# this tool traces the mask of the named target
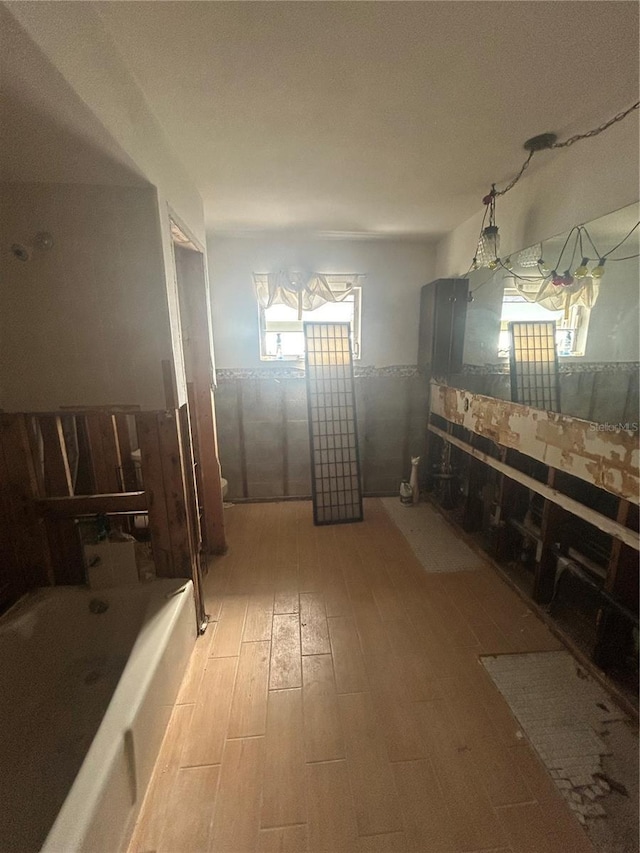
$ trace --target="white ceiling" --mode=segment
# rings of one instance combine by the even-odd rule
[[[633,204],[584,224],[595,246],[590,245],[587,238],[584,239],[585,252],[589,257],[594,257],[596,248],[599,253],[606,254],[620,241],[625,240],[624,245],[611,256],[619,258],[637,254],[640,250],[640,229],[634,226],[638,223],[640,210],[638,204]],[[551,256],[558,253],[569,236],[567,232],[544,241],[544,254]]]
[[[536,2],[445,1],[409,2],[194,2],[97,2],[93,4],[176,152],[202,193],[208,228],[222,233],[293,229],[307,232],[437,237],[476,212],[490,183],[507,181],[523,162],[522,142],[532,135],[551,130],[563,135],[594,126],[630,104],[638,95],[638,5],[634,2],[540,0]],[[533,159],[531,171],[561,153],[542,152]]]
[[[436,236],[474,214],[491,182],[507,180],[523,161],[522,142],[539,132],[586,129],[618,112],[638,96],[638,5],[631,2],[449,2],[112,2],[96,4],[119,49],[175,149],[203,193],[208,227],[222,231],[294,228],[325,232],[364,232]]]
[[[116,184],[145,184],[140,171],[108,134],[87,105],[83,103],[57,69],[49,62],[17,24],[11,15],[0,4],[0,31],[2,35],[0,105],[0,178],[5,181]]]

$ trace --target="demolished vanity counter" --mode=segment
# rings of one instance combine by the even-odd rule
[[[563,471],[635,504],[639,504],[640,482],[640,452],[637,423],[620,424],[596,423],[554,412],[548,412],[513,402],[471,393],[455,388],[431,383],[431,413],[463,427],[471,432],[485,437],[504,447],[516,450],[550,467]]]

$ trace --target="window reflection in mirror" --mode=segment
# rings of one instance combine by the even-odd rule
[[[508,322],[556,320],[556,342],[559,359],[561,412],[590,420],[611,422],[638,421],[639,301],[640,285],[639,276],[640,228],[633,229],[639,218],[638,205],[634,204],[586,224],[589,239],[583,234],[582,245],[565,233],[511,255],[509,269],[480,269],[468,275],[475,300],[468,306],[462,374],[452,378],[452,383],[477,393],[510,400]],[[598,265],[598,260],[623,240],[622,244],[608,255],[602,279],[587,277],[594,287],[584,298],[567,299],[562,287],[544,283],[545,272],[556,267],[561,273],[568,269],[573,275],[580,267],[584,256],[589,257],[588,272]],[[569,241],[560,262],[559,258],[568,237]]]

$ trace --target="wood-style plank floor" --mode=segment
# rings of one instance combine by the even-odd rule
[[[427,574],[377,500],[367,500],[364,523],[314,528],[310,502],[242,505],[226,510],[229,554],[212,560],[205,584],[210,627],[196,644],[130,846],[130,853],[267,853],[396,853],[403,850],[424,853],[590,853],[592,847],[478,660],[481,654],[553,650],[562,646],[489,566],[479,571]]]

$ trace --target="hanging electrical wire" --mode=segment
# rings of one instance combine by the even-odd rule
[[[613,253],[617,249],[624,244],[638,227],[640,227],[640,221],[638,221],[629,232],[622,240],[606,253],[601,257],[607,257]],[[630,256],[631,257],[638,257],[638,255]],[[622,259],[610,259],[613,260],[624,260]],[[586,231],[586,227],[584,230]]]
[[[541,134],[526,141],[523,146],[529,153],[517,175],[501,190],[495,192],[495,196],[503,196],[516,185],[528,167],[531,160],[536,152],[546,150],[568,147],[581,140],[595,137],[616,123],[622,120],[640,107],[640,100],[598,127],[583,133],[577,134],[563,141],[558,141],[556,134],[552,133]]]
[[[639,220],[622,239],[606,252],[599,252],[586,226],[582,225],[574,226],[569,232],[554,263],[550,264],[542,254],[538,261],[539,276],[530,276],[515,272],[510,258],[496,258],[495,271],[504,270],[511,277],[522,282],[542,284],[549,281],[559,286],[570,286],[576,279],[580,280],[590,276],[600,280],[604,274],[604,263],[631,260],[640,257],[640,252],[616,258],[610,257],[615,251],[623,246],[640,226]],[[572,235],[576,235],[571,250],[571,259],[562,273],[558,273],[564,266],[562,260],[571,240]],[[494,279],[495,274],[469,292],[471,297]],[[585,253],[583,238],[587,240],[595,254],[595,258]],[[581,256],[581,264],[571,273],[572,268],[577,255]],[[590,272],[587,263],[597,263]],[[465,277],[473,270],[470,268]]]
[[[524,162],[520,170],[510,183],[500,191],[496,191],[495,196],[502,196],[506,194],[509,190],[513,188],[523,175],[528,167],[530,162],[533,157],[535,150],[531,150],[527,158]]]
[[[637,101],[627,109],[619,113],[605,123],[591,130],[581,134],[577,134],[562,142],[555,142],[549,147],[554,148],[561,148],[570,146],[579,141],[596,136],[614,124],[624,119],[632,112],[640,107],[640,101]]]
[[[526,141],[524,147],[529,153],[519,172],[503,189],[499,190],[492,184],[491,190],[483,199],[485,210],[475,253],[468,271],[465,276],[471,272],[482,267],[493,269],[500,267],[511,269],[511,261],[503,262],[499,256],[500,236],[495,217],[496,198],[503,196],[515,186],[524,174],[535,153],[539,151],[567,147],[580,140],[594,137],[625,118],[640,107],[640,100],[601,125],[581,134],[576,134],[565,141],[559,142],[555,133],[541,134]],[[594,270],[595,277],[602,277],[607,258],[618,246],[603,254],[599,253],[584,226],[577,226],[570,232],[567,243],[576,227],[583,230],[597,256],[594,260],[584,254],[581,233],[578,229],[582,261],[579,267],[581,276],[586,275],[586,263],[597,259],[598,265]],[[542,257],[538,263],[539,271],[545,274],[550,273],[553,283],[567,285],[569,277],[573,280],[568,270],[559,276],[557,270],[562,260],[562,251],[557,264],[553,269],[542,269]],[[575,243],[568,267],[572,267],[575,259],[578,243]],[[469,297],[471,301],[475,291],[471,291]],[[490,222],[486,226],[487,216]]]

